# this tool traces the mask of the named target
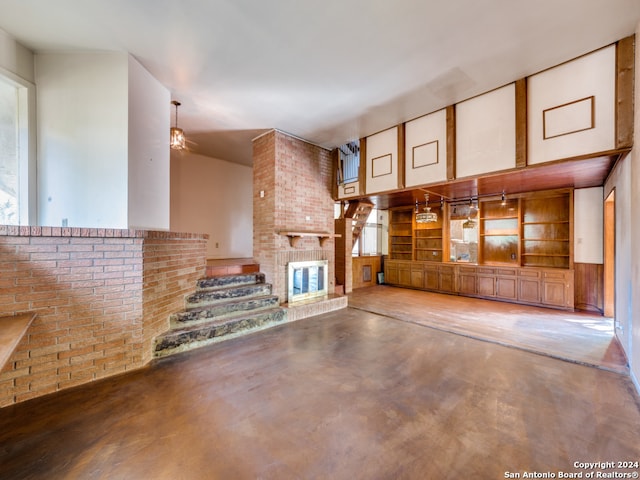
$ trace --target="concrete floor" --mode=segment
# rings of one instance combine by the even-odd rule
[[[156,362],[148,368],[0,410],[0,479],[399,479],[496,479],[523,472],[595,472],[601,469],[574,467],[574,462],[640,461],[640,401],[628,376],[463,336],[352,308],[284,325]],[[616,469],[601,470],[631,473],[640,469]]]

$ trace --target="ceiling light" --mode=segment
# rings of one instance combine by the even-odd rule
[[[175,100],[171,102],[175,107],[175,126],[170,128],[170,148],[177,150],[186,150],[186,139],[184,133],[182,129],[178,128],[178,107],[182,104]]]
[[[416,215],[416,223],[434,223],[438,221],[438,217],[435,212],[431,212],[431,208],[428,205],[429,199],[429,195],[425,193],[425,205],[424,212],[418,213]],[[417,201],[416,204],[417,206]]]

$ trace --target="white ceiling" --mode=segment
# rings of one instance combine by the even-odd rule
[[[198,153],[251,165],[251,139],[266,129],[276,128],[329,148],[367,135],[487,91],[611,43],[633,33],[640,20],[640,0],[324,0],[320,2],[290,0],[0,0],[0,27],[33,51],[110,50],[129,52],[171,91],[172,98],[180,101],[179,122]]]

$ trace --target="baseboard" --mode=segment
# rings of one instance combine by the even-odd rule
[[[632,381],[639,396],[640,396],[640,383],[636,377],[633,371],[630,368],[630,377]]]

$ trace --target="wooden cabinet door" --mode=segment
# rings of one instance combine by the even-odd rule
[[[422,268],[418,267],[412,267],[411,272],[411,286],[415,288],[424,289],[424,272]]]
[[[526,278],[518,278],[518,300],[522,302],[531,303],[541,303],[540,281],[538,279],[525,277]]]
[[[399,284],[399,285],[406,286],[411,286],[412,282],[411,281],[411,268],[408,264],[406,265],[400,265],[398,270]]]
[[[496,297],[501,298],[513,300],[517,300],[516,277],[502,277],[498,276],[496,279]]]
[[[465,295],[477,295],[476,280],[476,272],[474,268],[460,267],[459,270],[458,275],[459,293]]]
[[[434,290],[434,291],[439,289],[439,271],[436,265],[431,266],[425,266],[424,273],[424,288],[428,290]]]
[[[542,303],[546,305],[562,307],[564,308],[567,303],[566,286],[564,281],[556,280],[546,280],[543,282],[542,295]]]
[[[454,267],[450,266],[446,266],[442,265],[439,269],[439,279],[438,290],[449,293],[456,293],[455,271]]]
[[[399,284],[399,279],[398,268],[397,264],[387,261],[385,272],[385,283],[393,285]]]
[[[487,297],[495,297],[496,293],[496,280],[495,276],[491,275],[482,275],[478,274],[477,279],[477,293],[482,296]]]

